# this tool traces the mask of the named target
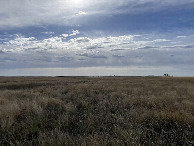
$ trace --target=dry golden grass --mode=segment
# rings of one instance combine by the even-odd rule
[[[148,145],[194,145],[194,78],[157,77],[0,77],[0,145],[79,145]]]

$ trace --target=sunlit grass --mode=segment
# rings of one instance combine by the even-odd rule
[[[2,77],[0,80],[0,145],[193,145],[194,127],[194,78],[149,77],[102,77],[98,78],[80,77],[29,77],[11,78]]]

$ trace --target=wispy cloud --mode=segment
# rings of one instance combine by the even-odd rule
[[[194,6],[194,1],[192,0],[183,1],[175,0],[167,1],[169,0],[164,0],[162,1],[158,0],[152,1],[154,0],[142,0],[138,1],[134,0],[118,0],[120,1],[112,0],[95,0],[91,1],[87,0],[72,1],[66,0],[54,0],[56,1],[48,0],[49,1],[41,0],[28,1],[24,0],[8,0],[4,1],[2,0],[0,3],[1,8],[0,13],[0,29],[6,29],[15,27],[36,26],[46,25],[53,24],[70,26],[73,25],[77,25],[80,23],[88,23],[88,21],[83,21],[75,16],[86,15],[86,11],[87,12],[87,16],[92,18],[94,16],[100,15],[100,16],[104,15],[109,16],[109,15],[124,14],[135,14],[149,12],[159,11],[165,9],[169,10],[170,9],[178,7],[178,6],[192,9]]]

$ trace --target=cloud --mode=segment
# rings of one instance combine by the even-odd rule
[[[142,58],[144,56],[142,55],[138,55],[134,57],[138,58]]]
[[[85,21],[77,17],[78,16],[86,15],[86,11],[88,17],[96,19],[96,16],[108,16],[112,15],[125,14],[136,15],[142,13],[147,13],[164,10],[177,9],[177,7],[181,7],[185,9],[194,9],[194,4],[193,0],[182,1],[176,0],[164,0],[162,1],[158,0],[152,1],[154,0],[118,0],[120,1],[112,0],[92,0],[94,1],[86,0],[73,1],[65,0],[46,0],[48,1],[43,0],[35,1],[37,0],[32,1],[26,0],[7,0],[5,1],[1,0],[0,3],[1,8],[0,13],[0,29],[7,29],[15,27],[41,26],[46,25],[62,25],[69,26],[76,25],[84,23],[84,24],[88,24],[89,21]]]
[[[177,36],[177,38],[186,38],[186,36]]]
[[[104,58],[102,59],[108,58],[104,55],[103,55],[96,53],[92,52],[88,52],[86,53],[76,54],[79,56],[93,58]]]
[[[126,56],[120,55],[112,55],[113,57],[120,58],[124,57]]]
[[[100,51],[107,52],[122,51],[124,54],[126,50],[133,50],[149,48],[153,48],[157,49],[156,45],[154,44],[159,43],[167,42],[166,41],[166,39],[154,39],[150,41],[135,41],[134,38],[135,36],[137,39],[137,36],[129,35],[117,36],[101,37],[95,38],[83,37],[71,38],[67,40],[65,39],[70,36],[71,37],[75,36],[80,33],[78,30],[73,30],[72,33],[68,34],[62,34],[58,36],[46,38],[47,39],[39,40],[34,37],[25,37],[20,35],[16,35],[16,37],[2,45],[5,49],[2,51],[7,52],[14,52],[35,51],[43,51],[60,50],[65,51],[70,50],[75,52],[79,52],[95,50]]]
[[[86,15],[86,12],[82,11],[78,11],[80,12],[75,15],[77,16]]]
[[[113,50],[109,50],[112,51],[122,51],[126,49],[111,49]]]
[[[44,34],[50,35],[54,34],[54,32],[48,31],[46,32],[41,32]]]
[[[92,49],[104,48],[100,46],[100,44],[92,46],[90,46],[86,47],[87,50],[94,50]]]
[[[176,41],[177,37],[173,37],[171,41],[169,38],[164,40],[164,36],[160,37],[156,35],[152,36],[147,40],[147,35],[135,36],[137,35],[106,36],[108,37],[89,37],[83,36],[79,37],[74,35],[70,37],[68,35],[77,33],[80,31],[74,31],[68,34],[60,34],[57,36],[50,36],[45,39],[39,39],[35,37],[28,37],[20,35],[15,35],[15,37],[6,43],[0,45],[0,51],[1,59],[0,68],[8,68],[33,67],[79,67],[102,66],[147,66],[178,66],[185,65],[189,66],[193,64],[194,60],[192,55],[194,52],[194,46],[192,43],[192,39],[184,44],[182,43],[181,38],[179,38],[180,44],[172,45],[174,44],[170,43]],[[68,39],[65,37],[69,37]]]
[[[139,49],[153,49],[158,47],[150,46],[146,46],[138,48]]]
[[[78,30],[73,30],[71,35],[70,33],[69,36],[74,36],[80,33]]]
[[[163,48],[172,49],[194,49],[194,44],[189,44],[191,45],[179,45],[165,46],[160,47],[163,49]]]
[[[77,38],[73,38],[69,40],[69,42],[80,43],[89,42],[90,40],[90,38],[86,37],[79,37]]]
[[[68,34],[62,34],[61,36],[65,39],[70,35]]]

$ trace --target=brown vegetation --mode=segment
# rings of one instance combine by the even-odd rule
[[[151,77],[35,77],[0,77],[0,145],[92,145],[181,145],[194,145],[194,78]]]

